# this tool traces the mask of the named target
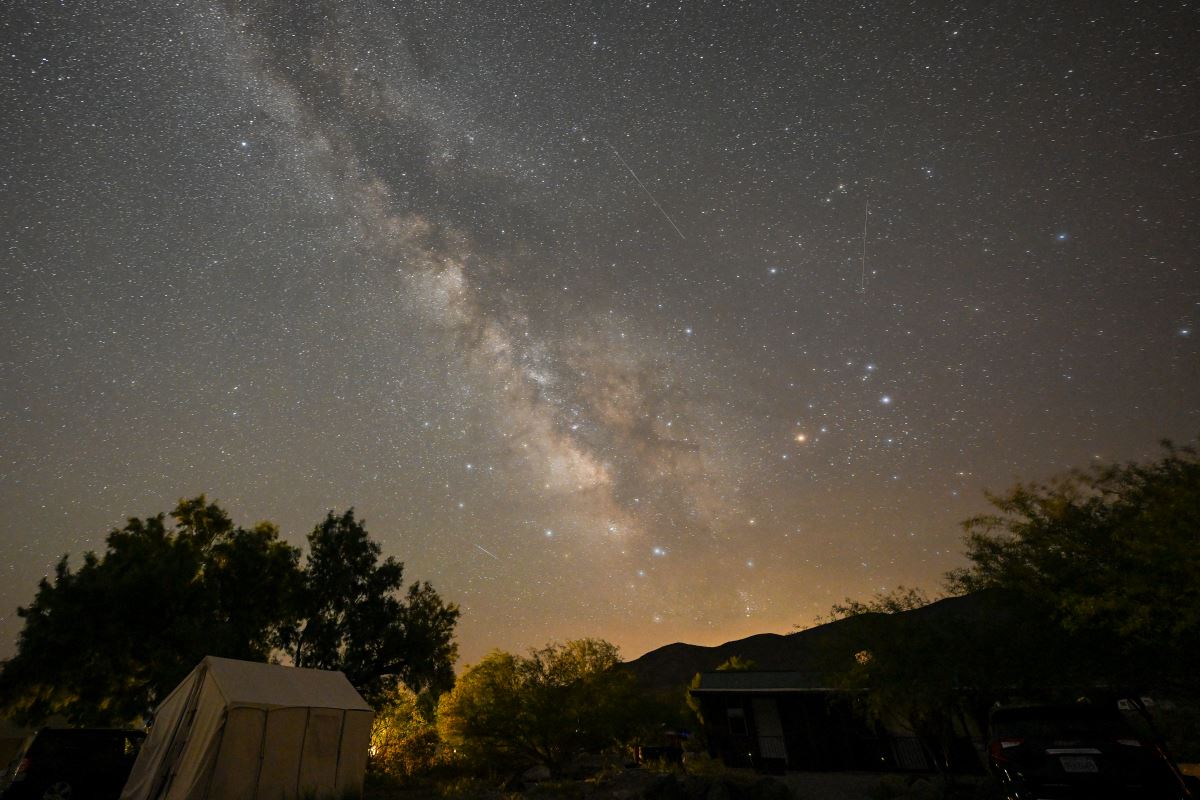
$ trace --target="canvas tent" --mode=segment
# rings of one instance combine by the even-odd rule
[[[6,719],[0,718],[0,777],[5,773],[6,768],[17,753],[26,737],[33,732]]]
[[[208,656],[160,704],[150,732],[121,795],[121,800],[291,800],[295,798],[344,798],[361,792],[374,713],[342,673],[232,660]]]

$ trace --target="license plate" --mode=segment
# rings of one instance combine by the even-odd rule
[[[1096,773],[1100,771],[1094,759],[1088,756],[1060,756],[1060,762],[1064,771],[1070,773]]]

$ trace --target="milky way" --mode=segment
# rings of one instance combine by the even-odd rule
[[[611,639],[631,655],[673,640],[711,643],[809,622],[839,599],[909,583],[936,589],[940,574],[960,562],[957,521],[984,509],[982,492],[1102,459],[1145,458],[1163,436],[1188,441],[1200,430],[1196,336],[1200,14],[1190,3],[1111,9],[973,4],[693,4],[247,3],[14,4],[3,25],[3,362],[0,655],[20,630],[14,611],[60,554],[95,549],[124,517],[168,510],[177,498],[206,491],[243,523],[272,518],[298,544],[327,509],[354,506],[387,550],[465,609],[459,636],[465,658],[587,634]]]

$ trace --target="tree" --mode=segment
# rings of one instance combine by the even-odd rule
[[[891,591],[877,593],[868,601],[860,601],[847,597],[843,603],[834,604],[825,621],[834,621],[870,613],[892,614],[924,607],[932,602],[923,589],[901,586]]]
[[[956,717],[961,710],[961,689],[958,672],[961,650],[958,632],[940,625],[915,624],[899,615],[927,607],[931,602],[922,590],[900,586],[889,592],[880,592],[864,602],[850,598],[833,606],[825,620],[830,623],[855,618],[875,617],[880,624],[857,625],[852,628],[853,646],[841,648],[852,655],[841,667],[835,681],[852,693],[870,718],[880,723],[903,726],[920,742],[934,767],[942,772],[948,764]]]
[[[404,565],[391,557],[379,561],[382,551],[350,509],[339,517],[331,511],[308,537],[309,546],[297,621],[283,632],[284,647],[297,666],[341,670],[369,702],[382,702],[400,681],[416,692],[446,690],[453,682],[453,663],[458,652],[452,636],[460,613],[456,604],[444,603],[429,583],[413,583],[401,597]]]
[[[841,672],[844,687],[857,689],[875,718],[902,719],[928,747],[937,765],[946,762],[954,726],[969,717],[982,721],[991,703],[1008,698],[1072,699],[1095,690],[1121,693],[1165,689],[1177,697],[1195,697],[1194,675],[1200,663],[1200,462],[1194,449],[1166,446],[1166,454],[1154,463],[1098,466],[1046,484],[1021,484],[1004,494],[987,496],[996,511],[965,521],[968,566],[947,575],[947,588],[960,600],[929,604],[922,592],[905,588],[865,601],[849,600],[833,607],[829,620],[880,617],[856,633],[860,644]]]
[[[901,587],[892,592],[878,594],[866,601],[849,600],[832,608],[831,619],[839,620],[833,652],[841,663],[833,662],[834,683],[851,692],[868,717],[889,726],[906,728],[918,739],[934,767],[940,770],[974,762],[974,755],[957,745],[974,728],[983,729],[991,704],[1006,697],[1080,685],[1065,656],[1077,643],[1052,625],[1045,625],[1045,607],[1001,587],[982,590],[967,597],[952,597],[930,602],[922,591]]]
[[[619,743],[632,733],[639,700],[632,675],[617,668],[620,654],[613,644],[597,639],[579,639],[531,651],[525,658],[496,649],[463,673],[452,691],[443,696],[437,713],[442,740],[470,764],[491,769],[513,768],[542,763],[556,772],[576,753]]]
[[[404,781],[429,770],[435,763],[440,742],[436,728],[426,716],[422,708],[421,698],[403,686],[399,686],[377,707],[372,728],[370,755],[371,769],[396,781]]]
[[[536,763],[542,760],[541,753],[532,741],[530,711],[523,705],[527,689],[520,678],[519,657],[501,650],[492,650],[478,664],[468,667],[459,678],[451,691],[443,695],[438,706],[438,731],[444,744],[469,765],[490,769],[503,767],[516,763]]]
[[[401,680],[415,691],[444,689],[453,681],[453,632],[459,613],[456,606],[444,603],[428,583],[416,583],[400,596],[403,565],[389,557],[379,564],[381,550],[349,512],[338,518],[330,513],[311,535],[307,569],[300,570],[300,550],[281,540],[277,526],[264,521],[250,528],[235,526],[225,511],[202,495],[180,501],[171,514],[135,519],[108,534],[104,554],[86,553],[78,570],[72,570],[65,554],[51,575],[40,582],[32,604],[17,611],[24,620],[16,655],[0,669],[0,711],[35,724],[54,714],[64,714],[73,724],[126,725],[145,715],[207,654],[263,662],[286,650],[298,665],[342,670],[368,699],[379,699]]]
[[[1177,448],[1166,442],[1164,455],[1153,463],[1098,466],[1047,484],[1021,484],[1002,495],[988,496],[996,512],[965,521],[968,566],[948,576],[952,590],[963,592],[989,587],[1006,587],[1049,607],[1054,622],[1090,646],[1084,656],[1095,679],[1136,689],[1167,688],[1175,692],[1194,693],[1194,675],[1200,664],[1200,460],[1192,447]]]
[[[8,714],[32,723],[57,713],[80,725],[126,724],[145,714],[206,654],[262,660],[269,654],[297,583],[298,551],[279,539],[277,528],[264,522],[248,530],[234,526],[225,512],[202,496],[181,501],[170,515],[175,525],[169,528],[163,514],[143,519],[134,518],[108,535],[103,556],[87,552],[79,569],[72,572],[66,555],[57,564],[53,578],[43,578],[31,605],[17,610],[25,623],[18,640],[18,652],[0,671],[0,702]]]

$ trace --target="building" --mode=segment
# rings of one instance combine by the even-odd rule
[[[885,725],[870,721],[860,707],[858,693],[830,686],[817,675],[803,672],[727,671],[702,673],[699,685],[691,690],[700,707],[711,754],[731,766],[750,766],[763,771],[924,771],[933,768],[918,738],[898,725]]]

